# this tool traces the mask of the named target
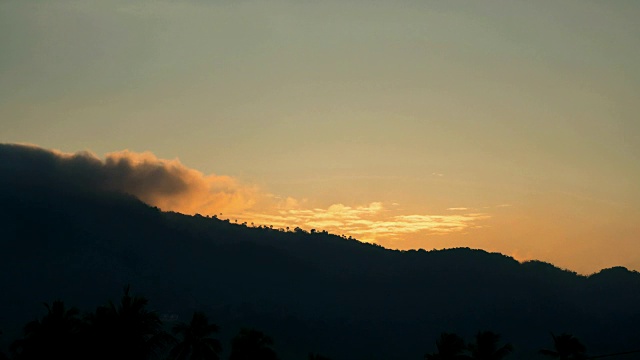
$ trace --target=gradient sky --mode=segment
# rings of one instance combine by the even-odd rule
[[[1,0],[0,5],[0,143],[29,143],[67,153],[88,150],[99,156],[126,156],[173,165],[213,183],[223,175],[242,195],[242,205],[205,209],[211,214],[221,212],[245,222],[324,229],[399,249],[469,246],[508,254],[520,259],[539,259],[586,274],[618,264],[640,270],[640,4],[637,0],[443,1],[36,1]],[[182,207],[163,202],[164,209],[194,212],[198,206]],[[214,183],[207,191],[221,191]]]

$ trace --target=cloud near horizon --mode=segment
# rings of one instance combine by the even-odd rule
[[[230,176],[207,175],[185,166],[177,159],[170,160],[160,159],[150,152],[137,153],[127,150],[105,154],[104,161],[88,150],[71,154],[30,145],[1,144],[0,149],[0,158],[21,181],[54,186],[68,186],[80,189],[122,192],[135,196],[144,202],[166,211],[173,211],[190,214],[212,214],[220,212],[236,212],[245,210],[253,206],[258,197],[259,191],[255,186],[246,186]]]
[[[361,240],[371,242],[378,242],[388,239],[397,240],[399,236],[415,233],[421,233],[425,235],[444,235],[463,232],[469,229],[482,227],[479,222],[491,217],[485,213],[475,213],[452,215],[433,215],[401,214],[398,210],[388,209],[380,202],[373,202],[367,205],[352,207],[341,204],[334,204],[325,209],[320,208],[306,209],[280,209],[274,214],[249,213],[239,217],[243,220],[250,219],[261,225],[269,224],[277,228],[285,228],[289,226],[298,226],[305,229],[325,230],[339,235],[352,236]]]
[[[479,227],[478,222],[489,218],[489,214],[479,213],[444,215],[403,214],[398,210],[385,208],[381,202],[375,202],[361,206],[334,204],[325,209],[304,207],[305,203],[289,197],[282,199],[266,192],[251,184],[244,184],[234,177],[213,174],[206,175],[181,163],[178,159],[168,160],[159,158],[150,152],[138,153],[126,150],[106,154],[103,159],[88,151],[69,153],[44,149],[34,145],[0,144],[0,169],[12,174],[23,183],[34,183],[53,186],[68,186],[88,190],[116,191],[130,194],[147,203],[163,210],[191,214],[213,215],[223,213],[224,217],[258,225],[270,225],[283,228],[297,226],[309,230],[313,228],[374,242],[386,238],[396,238],[404,234],[421,232],[427,235],[443,235],[460,232]],[[450,208],[461,211],[467,208]]]

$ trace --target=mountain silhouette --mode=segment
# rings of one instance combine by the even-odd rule
[[[151,300],[149,305],[168,321],[187,323],[196,311],[203,312],[220,327],[220,341],[224,345],[243,328],[261,329],[275,340],[274,347],[281,359],[303,358],[313,351],[334,359],[415,359],[436,351],[434,340],[444,331],[470,338],[485,328],[501,334],[501,342],[514,344],[514,357],[537,358],[540,345],[548,343],[549,333],[571,333],[579,337],[592,353],[608,353],[636,348],[640,338],[640,274],[621,267],[606,269],[587,277],[538,261],[521,263],[506,255],[465,248],[431,251],[418,250],[396,251],[323,232],[289,231],[250,227],[215,218],[160,211],[129,195],[79,185],[55,175],[55,166],[40,166],[37,171],[15,165],[16,160],[0,151],[0,196],[0,325],[3,341],[18,338],[24,324],[42,315],[42,303],[58,299],[81,309],[94,309],[108,299],[115,301],[126,283]]]

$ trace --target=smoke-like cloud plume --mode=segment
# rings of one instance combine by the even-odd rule
[[[150,152],[136,153],[127,150],[105,154],[104,160],[87,151],[70,154],[29,145],[0,144],[0,170],[4,181],[15,182],[25,185],[49,186],[59,188],[93,191],[111,191],[127,193],[161,209],[192,214],[196,213],[211,214],[222,212],[239,212],[249,208],[255,203],[259,193],[255,187],[240,184],[237,180],[229,176],[207,175],[185,166],[178,159],[170,160],[160,159]]]

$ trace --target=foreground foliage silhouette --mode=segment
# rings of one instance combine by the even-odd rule
[[[24,337],[12,343],[10,349],[13,358],[24,360],[52,358],[77,359],[81,357],[80,340],[81,331],[84,325],[79,317],[79,311],[76,307],[67,309],[62,301],[54,301],[51,305],[44,303],[48,313],[41,319],[32,321],[26,324],[24,328]]]
[[[263,360],[277,360],[278,358],[276,352],[272,349],[273,341],[270,337],[255,329],[249,328],[242,328],[232,341],[232,346],[229,360],[254,360],[258,359]]]
[[[172,329],[175,338],[164,331],[162,322],[156,313],[147,309],[148,301],[145,297],[131,295],[129,286],[125,286],[122,298],[118,304],[111,302],[82,317],[76,307],[67,308],[63,302],[58,300],[46,305],[47,313],[41,318],[27,323],[24,327],[23,336],[10,345],[10,358],[0,351],[0,360],[64,359],[68,360],[85,359],[105,360],[110,359],[142,360],[149,359],[184,360],[219,360],[222,346],[212,335],[218,332],[218,326],[210,322],[204,312],[194,312],[189,323],[175,324]],[[424,355],[424,360],[502,360],[514,350],[510,343],[500,345],[500,334],[489,331],[479,331],[474,338],[474,342],[466,344],[464,339],[455,333],[442,333],[436,341],[437,352]],[[251,328],[243,328],[231,341],[229,360],[277,360],[278,356],[273,347],[274,341],[261,331]],[[587,357],[585,345],[573,335],[565,333],[557,336],[552,333],[553,349],[541,349],[539,354],[562,360],[584,360],[639,353],[639,349]],[[308,353],[308,360],[330,360],[318,353]]]
[[[450,333],[442,333],[436,342],[437,352],[432,354],[426,354],[424,357],[425,360],[460,360],[469,359],[470,357],[464,353],[467,349],[463,338],[462,338],[456,334]]]
[[[162,328],[162,323],[158,315],[154,312],[146,309],[148,302],[147,298],[130,295],[130,287],[126,286],[119,305],[110,302],[105,306],[99,306],[94,313],[88,315],[87,320],[89,327],[89,344],[95,352],[95,359],[145,359],[158,357],[166,345],[170,342],[171,338]]]
[[[209,337],[218,331],[218,326],[209,322],[207,316],[202,312],[194,312],[193,316],[190,323],[181,323],[174,326],[172,332],[180,338],[177,343],[170,352],[170,359],[175,360],[184,360],[188,359],[197,360],[217,360],[222,349],[220,342],[216,339]]]
[[[499,347],[500,336],[497,334],[490,331],[485,331],[481,332],[478,332],[475,338],[475,343],[469,344],[468,348],[470,350],[472,359],[481,360],[500,360],[506,357],[510,353],[512,352],[513,348],[511,344],[506,344]]]
[[[586,353],[586,348],[577,338],[570,334],[564,333],[557,336],[552,334],[554,349],[544,349],[540,350],[540,353],[546,356],[563,360],[582,360],[587,358]]]
[[[502,346],[498,346],[500,338],[499,334],[489,331],[481,331],[476,334],[475,339],[475,343],[465,344],[464,339],[456,334],[450,333],[442,333],[436,342],[437,352],[432,354],[427,354],[424,356],[425,360],[463,360],[467,359],[482,360],[500,360],[506,357],[513,349],[511,344],[506,344]]]
[[[220,342],[210,336],[218,331],[218,326],[210,322],[204,312],[194,312],[190,322],[176,324],[171,330],[177,337],[173,337],[163,330],[162,322],[156,312],[147,309],[148,301],[145,297],[130,295],[130,286],[126,286],[119,303],[110,302],[106,305],[97,307],[95,311],[81,317],[78,308],[66,308],[62,301],[55,301],[50,305],[46,303],[47,313],[41,318],[25,324],[23,337],[13,342],[10,347],[11,359],[20,360],[60,359],[71,360],[87,359],[110,360],[114,359],[137,360],[152,359],[191,360],[218,360],[222,348]],[[232,341],[230,360],[256,359],[267,360],[278,360],[276,353],[272,348],[273,341],[270,337],[260,331],[250,328],[243,328]],[[0,353],[0,360],[8,359],[4,353]]]

